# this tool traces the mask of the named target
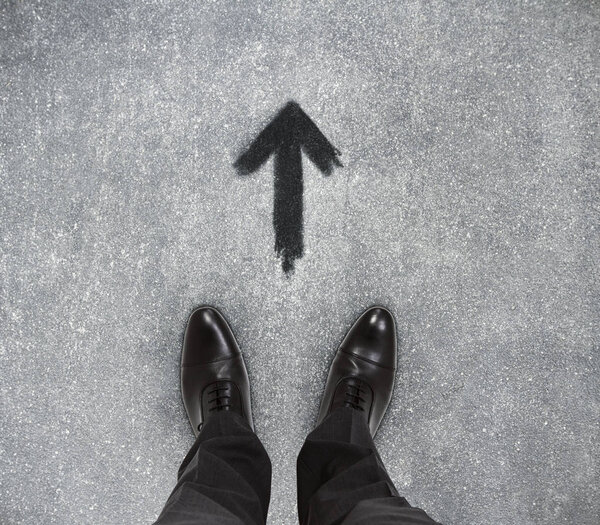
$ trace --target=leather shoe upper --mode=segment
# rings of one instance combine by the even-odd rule
[[[233,334],[226,320],[216,309],[205,306],[197,309],[190,315],[185,334],[181,362],[181,386],[183,401],[195,435],[197,435],[203,422],[208,418],[221,411],[233,411],[239,413],[253,427],[248,376],[241,352]]]
[[[341,406],[348,406],[363,413],[373,436],[375,434],[391,399],[396,369],[397,353],[396,326],[392,315],[387,309],[380,307],[372,307],[362,314],[347,334],[337,351],[330,369],[319,413],[318,424],[333,410]]]

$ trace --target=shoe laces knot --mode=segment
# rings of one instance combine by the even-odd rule
[[[362,395],[365,391],[361,384],[347,383],[346,388],[344,406],[352,408],[356,410],[364,411],[362,404],[366,401]]]
[[[220,384],[216,384],[213,389],[208,392],[209,398],[208,402],[210,406],[209,411],[219,411],[228,410],[232,407],[231,401],[230,388],[228,385]]]

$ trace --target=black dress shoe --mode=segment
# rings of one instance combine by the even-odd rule
[[[216,309],[205,306],[197,309],[190,316],[185,334],[181,362],[181,386],[183,401],[195,435],[198,435],[201,425],[208,419],[223,411],[233,411],[245,418],[249,425],[253,428],[250,399],[249,380],[240,349],[228,324],[224,318]]]
[[[392,313],[381,307],[372,307],[363,313],[350,330],[337,351],[330,369],[321,405],[317,424],[321,423],[329,413],[340,407],[350,407],[362,413],[369,426],[372,435],[374,436],[389,404],[392,394],[396,368],[397,353],[396,328]]]

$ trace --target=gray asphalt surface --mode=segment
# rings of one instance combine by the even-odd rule
[[[600,417],[599,197],[598,142],[600,4],[595,1],[376,1],[330,2],[3,1],[0,8],[0,233],[1,524],[149,524],[159,513],[175,481],[177,467],[193,439],[180,398],[178,375],[180,348],[187,315],[199,304],[216,304],[229,319],[245,354],[252,384],[255,424],[275,466],[269,524],[295,524],[295,458],[313,422],[332,353],[359,312],[373,304],[385,304],[398,317],[400,369],[394,398],[376,441],[393,480],[404,497],[445,524],[598,524],[600,513],[598,421]],[[291,278],[285,278],[273,250],[272,161],[246,179],[236,175],[232,161],[288,99],[296,99],[342,153],[343,167],[326,178],[305,160],[305,253]]]

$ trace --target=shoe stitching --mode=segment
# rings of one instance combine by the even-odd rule
[[[396,367],[392,368],[381,364],[367,358],[362,357],[351,352],[348,352],[342,349],[339,349],[338,351],[345,354],[369,363],[381,368],[383,368],[392,371],[396,371]]]
[[[227,357],[222,358],[207,362],[203,363],[193,364],[187,364],[187,365],[182,363],[181,366],[183,368],[187,368],[199,366],[204,366],[215,363],[228,360],[235,359],[241,356],[241,354],[238,354],[238,355]]]

